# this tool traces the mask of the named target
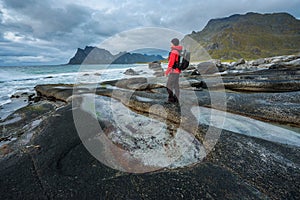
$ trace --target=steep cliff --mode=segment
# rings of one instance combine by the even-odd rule
[[[210,20],[203,30],[198,32],[193,31],[191,34],[185,36],[182,43],[185,43],[194,51],[197,45],[202,45],[212,58],[225,59],[235,59],[243,57],[244,58],[250,59],[280,55],[294,54],[300,52],[300,20],[297,19],[289,14],[285,13],[262,14],[254,13],[248,13],[244,15],[233,15],[229,17],[218,19],[214,19]],[[196,59],[201,56],[199,53],[194,53],[193,58]],[[193,39],[193,43],[192,41],[188,39]]]
[[[116,55],[111,54],[110,52],[104,49],[99,48],[95,47],[87,46],[83,49],[78,48],[76,54],[70,60],[68,64],[112,64],[110,63],[117,64],[128,64],[144,62],[150,62],[158,60],[162,60],[165,59],[161,56],[157,55],[149,55],[137,53],[134,53],[122,52]]]

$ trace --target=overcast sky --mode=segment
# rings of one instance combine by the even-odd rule
[[[159,1],[149,0],[129,0],[125,1],[111,0],[0,0],[0,65],[53,64],[60,64],[67,63],[69,59],[73,56],[78,48],[83,48],[87,45],[90,45],[102,47],[101,44],[106,44],[106,48],[116,40],[123,48],[133,49],[136,48],[136,44],[143,43],[142,47],[158,47],[155,43],[161,43],[161,49],[169,48],[169,38],[163,41],[162,39],[175,36],[179,37],[185,34],[191,33],[193,30],[198,31],[202,30],[210,19],[215,18],[227,17],[233,14],[244,14],[248,12],[270,13],[277,12],[287,12],[300,19],[300,0],[221,0],[164,0]],[[120,39],[124,32],[135,36],[128,40]],[[147,29],[151,33],[151,37],[147,38]],[[119,51],[112,48],[111,51]],[[119,39],[112,40],[111,37]]]

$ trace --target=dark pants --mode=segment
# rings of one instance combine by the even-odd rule
[[[168,93],[169,94],[168,101],[173,102],[178,102],[179,96],[179,74],[174,73],[170,73],[168,77],[167,86],[166,85]]]

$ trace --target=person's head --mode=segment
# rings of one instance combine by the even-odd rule
[[[175,46],[178,46],[179,44],[179,39],[178,38],[174,38],[171,40],[171,44]]]

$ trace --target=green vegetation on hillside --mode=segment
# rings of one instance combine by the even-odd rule
[[[217,19],[210,20],[205,28],[199,32],[194,32],[186,36],[183,40],[183,44],[187,43],[194,56],[194,60],[198,58],[202,55],[197,51],[195,46],[202,45],[212,58],[217,59],[236,59],[240,58],[251,59],[281,55],[295,54],[300,52],[300,20],[295,19],[293,16],[285,13],[265,14],[248,13],[245,15],[234,15],[227,18]],[[190,43],[191,37],[195,41]]]

